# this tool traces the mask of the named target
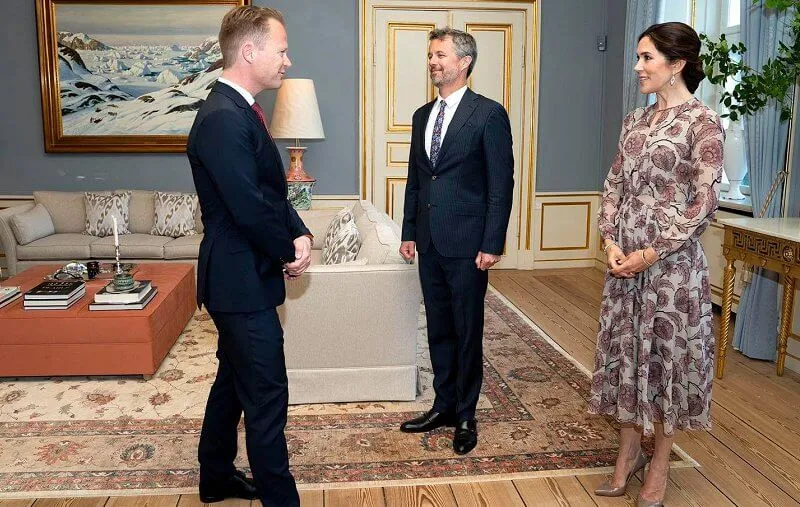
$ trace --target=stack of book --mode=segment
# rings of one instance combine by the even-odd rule
[[[20,298],[22,294],[19,286],[4,286],[0,288],[0,308],[8,305]]]
[[[85,282],[81,280],[48,280],[27,291],[24,295],[24,308],[27,310],[61,310],[69,308],[86,293]]]
[[[153,286],[150,280],[141,280],[136,282],[134,288],[130,290],[122,292],[116,291],[112,282],[96,293],[93,303],[89,305],[89,310],[97,311],[108,310],[140,310],[145,308],[154,298],[158,290],[156,286]]]

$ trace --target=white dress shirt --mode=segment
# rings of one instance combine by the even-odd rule
[[[235,83],[224,78],[218,78],[217,81],[225,84],[231,87],[242,95],[251,107],[255,102],[255,100],[251,93],[242,87]]]
[[[444,141],[445,136],[447,129],[464,94],[467,88],[466,84],[465,86],[450,94],[448,98],[444,99],[439,95],[430,113],[426,127],[425,134],[425,151],[430,158],[430,153],[433,133],[435,122],[440,108],[440,104],[442,100],[446,102],[445,110],[442,127],[440,143]]]

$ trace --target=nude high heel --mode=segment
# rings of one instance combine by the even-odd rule
[[[643,470],[649,461],[649,459],[642,450],[640,450],[635,462],[628,474],[624,485],[620,487],[612,487],[610,480],[603,482],[594,492],[595,496],[612,497],[616,497],[623,496],[625,493],[631,478],[639,472]]]

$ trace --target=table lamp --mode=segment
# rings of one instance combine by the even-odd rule
[[[299,145],[300,139],[325,139],[313,79],[284,79],[282,85],[278,90],[270,124],[270,133],[274,139],[295,139],[295,145],[286,147],[290,154],[290,166],[286,176],[289,187],[289,201],[297,209],[309,209],[311,205],[312,190],[316,180],[305,172],[303,164],[303,154],[307,148]]]

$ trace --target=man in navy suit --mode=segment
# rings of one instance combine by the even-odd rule
[[[205,231],[198,258],[198,305],[206,307],[219,332],[217,357],[219,361],[217,376],[209,394],[198,450],[200,466],[200,499],[204,502],[218,502],[228,497],[259,498],[264,506],[299,506],[299,498],[289,464],[284,430],[287,420],[288,395],[282,331],[276,309],[285,299],[284,279],[300,276],[310,264],[311,235],[287,200],[287,187],[280,154],[268,131],[265,115],[253,97],[262,90],[279,88],[289,65],[287,38],[282,15],[273,9],[251,6],[232,9],[224,18],[219,35],[224,71],[199,110],[190,133],[187,150],[200,203]],[[237,427],[243,411],[245,418],[246,444],[253,482],[233,467],[237,451]]]
[[[439,97],[414,112],[400,254],[410,261],[419,250],[419,270],[426,311],[429,347],[434,374],[435,401],[430,411],[401,425],[401,432],[424,432],[443,426],[455,426],[454,451],[459,454],[469,453],[477,444],[476,408],[483,377],[482,346],[485,296],[488,283],[488,269],[501,260],[512,203],[514,165],[510,122],[503,106],[470,90],[466,85],[477,58],[476,42],[470,34],[448,28],[431,31],[428,57],[430,78],[439,91]]]

